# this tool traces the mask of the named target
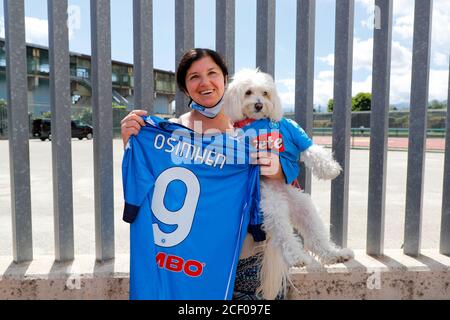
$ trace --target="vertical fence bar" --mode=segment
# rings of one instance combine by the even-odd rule
[[[408,255],[417,256],[420,250],[421,232],[421,224],[423,204],[423,194],[426,135],[430,61],[430,55],[432,16],[432,0],[415,0],[414,26],[411,89],[409,130],[408,159],[406,201],[406,205],[404,237],[404,253]]]
[[[67,24],[68,16],[67,12],[68,6],[67,0],[48,0],[49,38],[50,89],[50,98],[52,121],[52,158],[53,180],[54,221],[55,243],[55,257],[57,261],[65,261],[74,259],[73,199],[72,184],[71,139],[71,119],[70,64],[68,30]]]
[[[257,22],[256,35],[256,67],[259,67],[262,71],[271,74],[274,78],[275,74],[275,26],[276,6],[276,2],[272,0],[257,0],[257,13],[256,18]]]
[[[235,63],[235,0],[216,0],[216,50],[225,60],[230,75],[234,75]]]
[[[350,144],[351,108],[352,74],[353,44],[354,10],[354,0],[341,0],[336,2],[335,52],[334,77],[334,90],[333,95],[334,99],[333,116],[333,135],[332,139],[333,149],[336,159],[342,165],[343,171],[331,184],[331,192],[330,221],[331,225],[330,230],[332,240],[337,244],[341,246],[346,246],[347,239],[349,172]]]
[[[310,137],[312,137],[313,121],[314,73],[315,30],[315,0],[297,0],[297,11],[296,32],[297,36],[296,45],[296,70],[295,93],[295,121],[300,124]],[[305,167],[303,161],[300,164],[300,171],[298,180],[301,186],[307,193],[311,194],[311,171]]]
[[[4,0],[5,31],[6,59],[7,101],[8,109],[9,149],[12,221],[13,247],[13,258],[16,263],[33,260],[30,178],[29,143],[29,126],[27,92],[27,67],[25,37],[24,4],[23,0]]]
[[[91,0],[91,33],[92,67],[92,98],[94,133],[94,167],[95,201],[96,247],[96,260],[101,261],[110,259],[114,257],[114,202],[112,137],[113,139],[112,109],[111,39],[110,20],[110,0]]]
[[[392,24],[392,18],[393,0],[375,0],[376,11],[379,15],[379,26],[374,25],[374,33],[372,83],[372,103],[370,121],[371,134],[370,141],[369,179],[368,200],[368,210],[367,239],[366,250],[368,254],[377,255],[383,255],[384,237],[385,203],[386,185],[387,149],[388,127],[389,122],[388,118],[390,86],[391,54]]]
[[[194,18],[195,13],[194,0],[175,0],[175,51],[176,49],[175,58],[175,66],[177,67],[181,58],[186,51],[194,47],[195,43],[194,38],[195,31]],[[188,104],[189,100],[187,96],[177,88],[175,97],[176,109],[176,115],[177,117],[189,110]]]
[[[450,62],[449,64],[449,72],[448,95],[447,106],[446,129],[446,136],[445,140],[446,142],[445,146],[444,175],[443,187],[442,206],[441,226],[440,235],[440,253],[446,255],[450,255],[450,197],[448,196],[450,193],[450,115]]]
[[[135,109],[141,109],[146,110],[152,115],[154,111],[153,101],[154,103],[154,85],[153,62],[153,19],[152,0],[133,0],[133,19],[134,41],[134,93]]]

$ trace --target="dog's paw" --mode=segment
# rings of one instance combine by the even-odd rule
[[[320,262],[325,265],[329,265],[333,264],[342,263],[350,260],[354,258],[354,254],[353,250],[346,248],[342,249],[340,249],[334,250],[320,257],[319,258]]]
[[[331,180],[335,178],[341,173],[342,169],[339,163],[333,160],[327,163],[323,163],[321,167],[317,168],[313,168],[313,173],[318,179],[327,180]]]
[[[302,267],[307,266],[313,263],[314,259],[313,257],[306,253],[304,253],[296,258],[295,260],[291,265],[294,267]]]
[[[325,178],[329,179],[333,179],[337,177],[341,173],[342,169],[342,168],[338,162],[336,161],[331,161],[333,162],[329,163],[329,169],[326,173],[327,177]]]
[[[305,163],[306,167],[311,169],[314,176],[322,180],[328,180],[336,178],[342,170],[342,168],[338,162],[334,159],[332,153],[328,150],[321,146],[313,145],[301,154],[301,160]]]

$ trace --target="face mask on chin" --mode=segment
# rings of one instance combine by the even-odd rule
[[[223,104],[223,96],[218,103],[215,106],[211,107],[205,107],[197,103],[191,98],[189,105],[190,108],[197,111],[206,117],[210,118],[211,119],[215,118],[220,112],[222,108]]]

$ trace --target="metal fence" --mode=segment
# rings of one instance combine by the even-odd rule
[[[8,115],[13,238],[13,256],[15,263],[33,259],[31,217],[29,145],[29,129],[27,103],[27,81],[24,11],[24,0],[4,0],[7,73]],[[61,261],[72,260],[74,256],[70,115],[70,81],[67,18],[67,0],[48,0],[50,67],[52,127],[52,150],[55,248],[55,259]],[[114,257],[114,232],[112,134],[110,0],[91,0],[92,91],[94,137],[94,159],[96,260],[103,261]],[[378,255],[383,254],[389,97],[393,0],[375,0],[377,23],[374,28],[374,49],[372,94],[373,98],[370,138],[369,191],[367,237],[367,253]],[[429,83],[432,0],[415,0],[415,5],[409,142],[404,253],[415,256],[419,254],[421,234],[428,90]],[[336,22],[334,74],[334,94],[333,132],[333,152],[345,171],[331,182],[331,237],[340,245],[346,246],[349,188],[350,118],[354,12],[354,0],[338,0],[336,4]],[[295,118],[308,133],[312,133],[313,108],[315,9],[315,0],[297,0]],[[153,79],[152,0],[133,0],[134,50],[136,105],[152,113]],[[275,18],[276,0],[257,0],[257,26],[256,63],[262,70],[273,74],[275,61]],[[234,72],[235,0],[216,0],[216,48],[225,58],[232,74]],[[184,51],[194,46],[194,0],[175,0],[175,56],[177,61]],[[450,145],[447,138],[445,159],[440,252],[450,255]],[[186,111],[187,100],[179,91],[176,96],[177,115]],[[307,170],[301,181],[307,191],[311,191],[311,174]],[[446,138],[450,136],[450,122],[447,116]]]

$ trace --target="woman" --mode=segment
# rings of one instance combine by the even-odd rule
[[[177,83],[179,87],[191,100],[189,106],[192,110],[176,118],[169,120],[201,133],[211,130],[218,130],[223,133],[234,128],[230,120],[225,114],[221,104],[228,78],[227,68],[223,60],[217,52],[209,49],[195,49],[188,50],[182,57],[177,69]],[[256,290],[259,286],[258,277],[258,254],[263,249],[254,242],[249,233],[245,240],[237,269],[234,299],[257,299]],[[274,154],[259,152],[255,163],[261,164],[261,174],[263,179],[284,179],[284,175],[280,165],[278,157]],[[138,134],[141,126],[146,126],[141,116],[147,115],[147,111],[139,110],[134,110],[121,121],[121,130],[124,147],[130,136]]]

